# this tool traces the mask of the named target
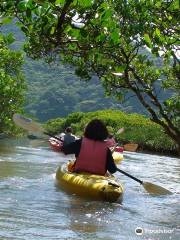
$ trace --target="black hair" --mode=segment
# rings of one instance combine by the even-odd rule
[[[71,127],[67,127],[65,130],[66,133],[72,133],[72,128]]]
[[[108,136],[108,131],[105,125],[101,120],[97,119],[94,119],[90,121],[87,125],[85,129],[84,134],[85,137],[90,139],[93,140],[97,141],[101,141],[105,140]]]

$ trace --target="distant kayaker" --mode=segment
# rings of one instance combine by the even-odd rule
[[[72,134],[72,128],[71,127],[67,127],[65,130],[65,133],[63,137],[63,146],[66,146],[70,144],[71,143],[75,142],[76,137]]]
[[[106,140],[107,146],[110,148],[114,148],[117,144],[113,136],[113,134],[109,134],[107,139]]]
[[[93,120],[89,122],[84,131],[84,137],[66,146],[63,146],[62,151],[66,154],[75,154],[76,159],[75,164],[73,170],[75,172],[87,172],[100,175],[105,175],[108,170],[111,174],[112,173],[116,172],[116,166],[113,159],[112,154],[105,141],[106,138],[107,140],[108,135],[108,131],[106,127],[102,121],[98,119],[93,119]]]

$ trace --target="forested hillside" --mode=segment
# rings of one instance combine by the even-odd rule
[[[123,110],[130,112],[144,113],[143,109],[137,101],[135,97],[131,98],[123,103],[111,98],[105,96],[104,89],[99,82],[97,78],[92,79],[89,83],[81,80],[76,76],[72,67],[63,65],[50,65],[42,61],[36,61],[31,59],[25,58],[24,71],[28,86],[25,107],[24,106],[25,112],[36,117],[41,121],[45,121],[51,118],[61,117],[75,111],[81,111],[83,112],[99,110],[109,108]],[[22,46],[24,37],[16,25],[9,24],[4,26],[3,32],[6,33],[13,32],[16,39],[14,47],[20,49]]]
[[[121,105],[116,101],[106,97],[105,96],[103,89],[97,79],[92,80],[90,84],[87,82],[82,81],[74,74],[72,69],[62,65],[58,66],[50,66],[42,62],[35,62],[31,60],[28,60],[25,67],[26,78],[28,82],[28,86],[27,99],[25,107],[26,112],[36,116],[39,120],[43,121],[51,118],[55,118],[59,116],[63,117],[72,112],[81,111],[85,112],[90,111],[94,111],[99,109],[112,108],[121,108]]]

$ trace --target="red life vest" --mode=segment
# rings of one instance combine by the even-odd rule
[[[116,140],[115,142],[114,138],[110,138],[106,140],[106,143],[109,148],[114,147],[116,144]]]
[[[83,138],[82,140],[80,152],[75,164],[75,168],[74,171],[77,172],[89,172],[95,174],[101,175],[105,175],[106,171],[107,154],[107,150],[108,150],[106,142],[97,141],[91,140],[87,138]]]

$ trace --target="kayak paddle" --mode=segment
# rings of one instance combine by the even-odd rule
[[[22,128],[31,132],[37,133],[43,135],[47,135],[56,139],[60,141],[62,141],[61,139],[45,131],[41,125],[33,121],[32,119],[28,118],[25,117],[19,114],[14,114],[13,116],[13,120],[16,125]]]
[[[145,182],[137,178],[122,170],[118,168],[116,168],[116,170],[127,176],[136,181],[140,183],[144,188],[147,192],[153,195],[161,195],[172,194],[172,192],[162,187],[155,184],[149,182]]]
[[[138,146],[138,144],[132,143],[128,143],[123,145],[125,151],[130,151],[135,152],[137,150]],[[120,134],[124,132],[124,128],[123,127],[119,129],[116,134]]]
[[[128,143],[123,145],[125,151],[136,152],[137,148],[138,148],[138,144],[132,143]]]
[[[120,134],[124,132],[124,128],[123,127],[119,129],[118,130],[116,134]]]

